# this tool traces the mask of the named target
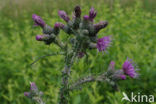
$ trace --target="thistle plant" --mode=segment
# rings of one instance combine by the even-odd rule
[[[124,62],[121,68],[122,69],[117,70],[115,67],[115,62],[111,61],[106,72],[102,72],[101,74],[95,75],[89,75],[85,77],[81,78],[76,81],[72,82],[74,83],[69,83],[72,67],[76,59],[82,60],[80,59],[86,55],[87,55],[88,51],[95,49],[99,52],[103,52],[107,51],[110,46],[111,46],[113,38],[111,35],[105,36],[101,38],[98,38],[98,34],[100,30],[104,29],[108,24],[108,22],[106,21],[99,21],[101,22],[95,24],[94,22],[95,16],[96,18],[97,13],[94,8],[91,8],[88,15],[84,15],[81,19],[81,10],[80,6],[76,6],[74,9],[74,14],[72,18],[72,19],[68,16],[66,12],[62,10],[58,11],[58,15],[67,23],[65,24],[58,22],[55,23],[53,28],[46,24],[43,19],[39,16],[35,14],[32,15],[32,19],[34,20],[35,26],[39,26],[41,27],[43,31],[43,35],[37,35],[36,38],[37,41],[43,41],[46,45],[55,44],[62,50],[61,53],[65,58],[65,63],[64,68],[62,71],[62,76],[60,76],[62,79],[60,91],[59,102],[59,104],[66,104],[70,103],[68,102],[70,97],[69,92],[74,90],[78,88],[84,84],[97,81],[106,82],[113,86],[117,86],[117,82],[119,81],[126,80],[127,75],[131,78],[135,78],[139,77],[137,72],[136,67],[132,61],[132,60],[128,59]],[[30,92],[26,92],[25,95],[26,96],[39,104],[45,104],[41,98],[41,94],[42,95],[35,85],[35,83],[31,83],[31,90]],[[69,43],[67,40],[66,42],[61,40],[58,36],[60,35],[60,30],[63,30],[68,36],[69,34]]]

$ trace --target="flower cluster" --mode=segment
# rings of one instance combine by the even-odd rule
[[[74,9],[74,15],[72,19],[69,17],[65,11],[61,10],[58,11],[58,15],[66,22],[66,25],[62,24],[64,23],[58,23],[60,22],[55,23],[54,28],[52,28],[46,24],[45,23],[41,17],[35,14],[34,13],[32,17],[35,23],[35,25],[42,27],[43,31],[43,35],[38,35],[36,36],[36,40],[41,41],[43,41],[48,45],[52,43],[57,43],[56,38],[59,33],[60,28],[61,29],[68,34],[72,34],[75,36],[70,40],[74,40],[72,42],[73,47],[75,47],[75,43],[77,45],[78,49],[78,53],[80,53],[81,53],[81,57],[83,57],[86,52],[87,49],[93,49],[97,48],[100,51],[106,51],[106,49],[110,46],[112,39],[112,37],[110,36],[104,36],[104,37],[99,39],[97,38],[98,34],[99,31],[104,28],[108,25],[108,22],[106,21],[102,21],[96,24],[94,24],[94,20],[97,14],[97,13],[94,8],[91,8],[88,15],[84,15],[82,19],[81,16],[81,10],[80,6],[76,6]],[[83,53],[83,56],[82,54]],[[78,55],[79,56],[80,54]]]
[[[122,67],[123,68],[119,70],[115,70],[115,62],[113,61],[111,61],[108,69],[109,77],[110,75],[111,79],[116,80],[125,80],[126,78],[126,76],[128,76],[132,78],[137,78],[138,76],[137,69],[135,65],[134,66],[134,62],[133,64],[132,61],[127,59],[123,64]]]
[[[35,27],[36,26],[40,26],[43,30],[43,35],[37,35],[36,38],[37,41],[44,41],[46,45],[47,44],[48,45],[52,43],[53,42],[55,42],[56,37],[59,33],[61,27],[62,28],[65,26],[61,23],[55,23],[54,27],[53,28],[47,25],[41,17],[35,14],[34,15],[33,13],[32,18],[34,22]]]

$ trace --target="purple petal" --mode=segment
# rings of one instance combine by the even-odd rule
[[[96,46],[99,51],[105,51],[110,45],[112,38],[111,40],[111,36],[105,36],[105,37],[98,39],[97,44]]]
[[[43,39],[43,35],[37,35],[36,38],[37,41],[42,41]]]
[[[88,21],[89,20],[89,16],[87,15],[86,15],[83,17],[85,21]]]
[[[122,67],[123,70],[125,74],[131,77],[132,78],[136,78],[137,74],[135,70],[135,67],[133,63],[131,63],[133,62],[127,59],[124,63]]]

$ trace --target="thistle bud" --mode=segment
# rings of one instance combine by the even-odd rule
[[[88,29],[89,27],[89,16],[87,15],[86,14],[83,18],[82,24],[81,22],[79,27],[82,29]]]
[[[31,93],[29,92],[24,92],[24,96],[31,98],[29,97],[31,97]]]
[[[101,29],[105,28],[108,24],[108,22],[106,21],[102,21],[96,24],[94,24],[95,34],[99,32]]]
[[[43,39],[43,35],[37,35],[36,38],[37,41],[42,41]]]
[[[36,38],[37,41],[42,41],[46,40],[51,36],[47,35],[37,35]]]
[[[59,28],[63,29],[64,28],[64,24],[60,23],[61,22],[57,22],[54,27],[55,28]]]
[[[33,25],[38,26],[39,26],[43,28],[46,24],[45,23],[41,17],[35,14],[33,14],[32,17],[33,21],[34,19],[35,24]]]
[[[59,34],[59,28],[63,28],[65,26],[61,23],[57,23],[59,22],[55,23],[53,31],[54,34],[57,35]]]
[[[97,12],[93,9],[95,8],[91,8],[89,14],[89,20],[93,22],[93,20],[96,16]]]
[[[86,15],[83,17],[84,21],[88,21],[89,20],[89,16],[87,15]]]
[[[65,11],[61,11],[61,9],[58,13],[58,14],[64,21],[68,22],[70,19],[66,13]]]
[[[74,10],[75,14],[75,17],[80,18],[81,14],[81,10],[80,6],[76,6]]]

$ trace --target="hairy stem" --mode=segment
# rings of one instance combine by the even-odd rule
[[[71,84],[70,88],[69,89],[69,90],[73,90],[78,87],[79,87],[84,84],[87,83],[97,81],[106,81],[107,80],[107,76],[106,78],[105,73],[104,73],[102,74],[101,74],[97,76],[93,76],[93,75],[82,78],[75,82],[76,83]]]
[[[87,76],[89,77],[85,77],[81,79],[80,79],[71,85],[69,89],[72,90],[76,87],[83,85],[82,84],[95,81],[95,77],[93,76]]]
[[[66,62],[66,64],[63,71],[62,72],[62,86],[60,90],[60,103],[58,104],[68,104],[69,90],[68,85],[69,87],[68,82],[68,81],[70,74],[70,70],[76,56],[76,53],[74,53],[71,55],[72,57],[68,59],[67,57]]]

